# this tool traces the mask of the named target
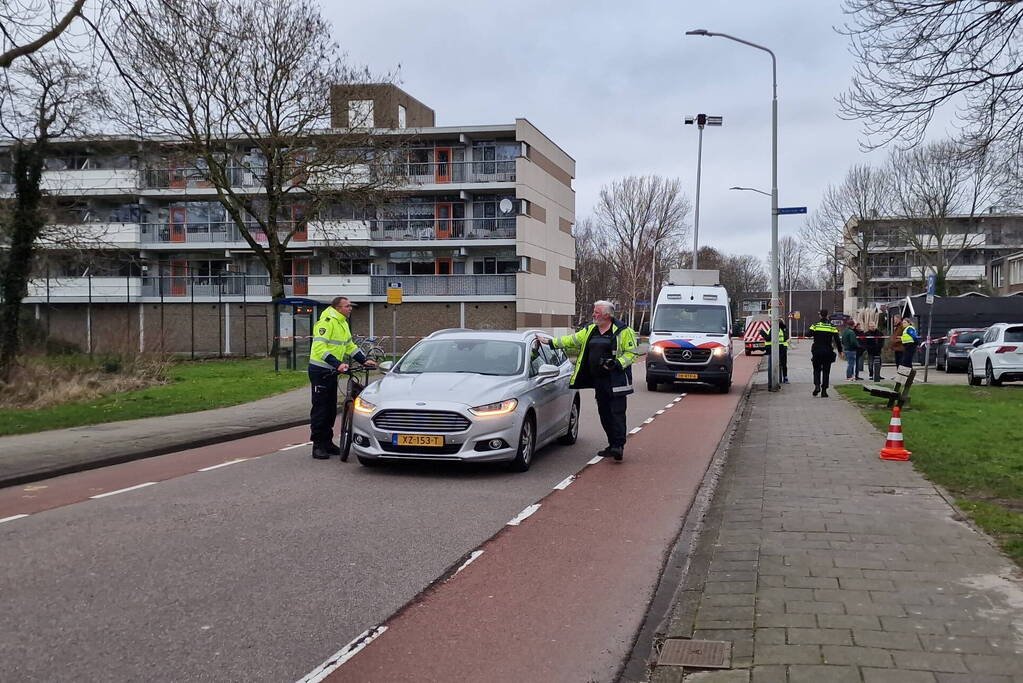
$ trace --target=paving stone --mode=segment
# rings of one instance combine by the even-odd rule
[[[894,582],[888,580],[870,579],[847,577],[839,577],[839,587],[845,590],[868,591],[894,591]]]
[[[818,628],[817,629],[797,628],[789,628],[787,636],[787,643],[797,645],[803,644],[836,645],[852,645],[851,630]]]
[[[759,644],[770,645],[778,645],[787,644],[786,635],[786,629],[773,627],[769,628],[765,627],[755,629],[755,642]]]
[[[868,630],[881,628],[880,620],[878,617],[870,615],[840,615],[822,614],[817,616],[819,627],[827,629],[859,629]]]
[[[855,645],[866,647],[873,647],[891,650],[923,650],[918,637],[915,633],[892,633],[884,631],[864,630],[853,630],[853,638]]]
[[[825,662],[829,664],[838,664],[877,667],[893,667],[892,655],[889,651],[877,648],[856,647],[825,645],[822,648],[822,655]]]
[[[1007,675],[988,675],[937,673],[936,676],[938,683],[1014,683],[1013,678]],[[1023,680],[1022,676],[1015,680]]]
[[[861,668],[864,683],[936,683],[936,679],[933,673],[926,671],[908,671],[889,669]]]
[[[861,683],[859,669],[854,666],[799,665],[791,665],[789,669],[789,683]]]
[[[848,603],[865,603],[870,602],[870,596],[868,592],[864,591],[833,589],[814,589],[814,599],[820,601]]]
[[[754,666],[751,670],[752,674],[751,683],[787,683],[787,667],[782,665],[768,665],[764,666]]]
[[[755,604],[756,614],[758,615],[773,613],[785,613],[785,601],[776,599],[769,599],[761,598],[756,600]]]
[[[977,654],[993,654],[993,649],[989,640],[982,637],[970,636],[957,636],[925,635],[921,634],[920,639],[925,650],[936,652],[943,652]]]
[[[1001,638],[1012,639],[1017,636],[1013,629],[1003,624],[981,621],[950,621],[946,623],[948,633],[951,635],[962,635],[985,636],[993,638]]]
[[[820,647],[815,645],[765,645],[755,644],[754,657],[754,663],[758,665],[763,664],[818,664],[821,660]]]
[[[750,593],[746,594],[716,594],[703,596],[700,602],[701,609],[705,607],[747,606],[753,606],[755,603],[755,594]]]
[[[687,683],[749,683],[750,679],[750,671],[746,668],[741,670],[719,671],[700,671],[687,674],[684,680]]]
[[[814,628],[817,624],[817,620],[813,614],[771,613],[760,615],[756,618],[755,624],[758,629],[762,628],[781,627],[797,627]]]
[[[881,604],[872,602],[845,603],[847,613],[855,615],[866,615],[882,617],[886,616],[891,617],[900,617],[906,615],[906,610],[902,605],[896,604]]]
[[[839,586],[839,579],[834,577],[787,576],[783,577],[785,587],[793,588],[828,589],[837,589]]]
[[[942,635],[946,633],[945,623],[941,621],[906,617],[899,617],[881,616],[882,630],[893,632],[910,632],[922,634],[933,634]]]
[[[702,604],[697,616],[698,621],[718,621],[738,619],[753,619],[754,613],[754,609],[753,605],[739,606],[703,606]]]
[[[707,582],[704,587],[704,592],[708,594],[743,593],[752,593],[756,592],[756,581],[740,582],[722,581],[724,582]]]
[[[758,598],[777,599],[788,601],[812,601],[815,599],[814,594],[814,590],[809,588],[761,588],[757,593]]]
[[[748,619],[711,620],[705,620],[698,617],[696,623],[696,628],[701,630],[714,629],[719,630],[752,629],[754,626],[754,619],[751,615]]]
[[[896,667],[902,669],[913,669],[957,673],[966,673],[967,669],[961,655],[949,653],[923,652],[902,651],[893,653]]]
[[[963,658],[970,672],[985,674],[1019,675],[1023,670],[1023,659],[1018,655],[988,655],[966,654]]]
[[[707,582],[752,582],[756,580],[757,576],[756,571],[733,571],[719,572],[711,571],[707,577]]]
[[[786,603],[786,611],[790,613],[829,614],[845,614],[845,607],[842,603],[803,601],[790,601]]]

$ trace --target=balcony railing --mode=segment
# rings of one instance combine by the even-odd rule
[[[145,188],[160,189],[192,189],[211,188],[212,184],[204,179],[204,172],[197,167],[181,166],[171,166],[169,167],[151,167],[140,170],[141,187]],[[253,169],[242,167],[227,167],[226,172],[232,187],[253,188],[261,187],[262,181],[257,169]]]
[[[372,222],[370,234],[373,240],[465,240],[488,239],[514,239],[516,235],[516,218],[479,218],[457,219],[433,218],[398,220],[377,220]]]
[[[140,242],[145,243],[202,243],[245,242],[238,227],[232,222],[186,222],[173,224],[161,223],[140,223]],[[278,235],[282,241],[296,228],[293,222],[278,222]],[[267,243],[266,233],[253,226],[248,232],[258,243]],[[296,232],[291,239],[291,243],[308,241],[308,227],[306,232]]]
[[[388,283],[402,282],[403,296],[480,296],[515,295],[516,278],[514,274],[488,275],[401,275],[371,276],[371,293],[375,296],[381,296],[386,294]]]
[[[516,181],[515,160],[503,160],[501,161],[472,161],[405,163],[390,165],[387,170],[399,176],[406,178],[408,183],[414,185],[460,183],[512,182]]]

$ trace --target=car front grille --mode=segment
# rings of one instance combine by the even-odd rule
[[[463,444],[449,444],[439,447],[400,446],[381,441],[380,446],[383,451],[394,454],[412,454],[424,456],[433,455],[451,455],[457,453],[461,450]]]
[[[711,349],[687,348],[679,348],[669,347],[665,349],[664,356],[665,360],[671,363],[694,364],[701,364],[705,363],[710,359],[711,353]],[[683,357],[688,354],[690,357]]]
[[[444,433],[460,432],[468,429],[471,423],[466,417],[458,413],[446,411],[413,410],[401,409],[389,409],[382,411],[373,417],[373,424],[379,429],[392,432],[421,432]]]

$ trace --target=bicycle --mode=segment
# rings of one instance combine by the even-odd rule
[[[371,336],[367,337],[357,336],[353,338],[359,348],[368,358],[377,362],[381,362],[385,356],[385,352],[383,348],[376,343],[380,340],[378,336]]]
[[[344,371],[338,371],[338,375],[347,375],[348,379],[345,388],[345,399],[342,405],[339,433],[340,462],[347,462],[350,453],[353,437],[354,402],[369,382],[368,377],[370,368],[366,366],[350,366]],[[358,375],[361,371],[363,377],[360,383]]]

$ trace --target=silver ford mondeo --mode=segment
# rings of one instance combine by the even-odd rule
[[[579,421],[579,393],[569,388],[573,366],[561,350],[552,350],[537,341],[538,331],[484,331],[450,329],[438,331],[413,346],[381,379],[368,386],[355,401],[352,449],[362,465],[371,466],[386,460],[412,460],[508,462],[516,472],[530,468],[535,451],[555,439],[570,445],[577,440]]]

